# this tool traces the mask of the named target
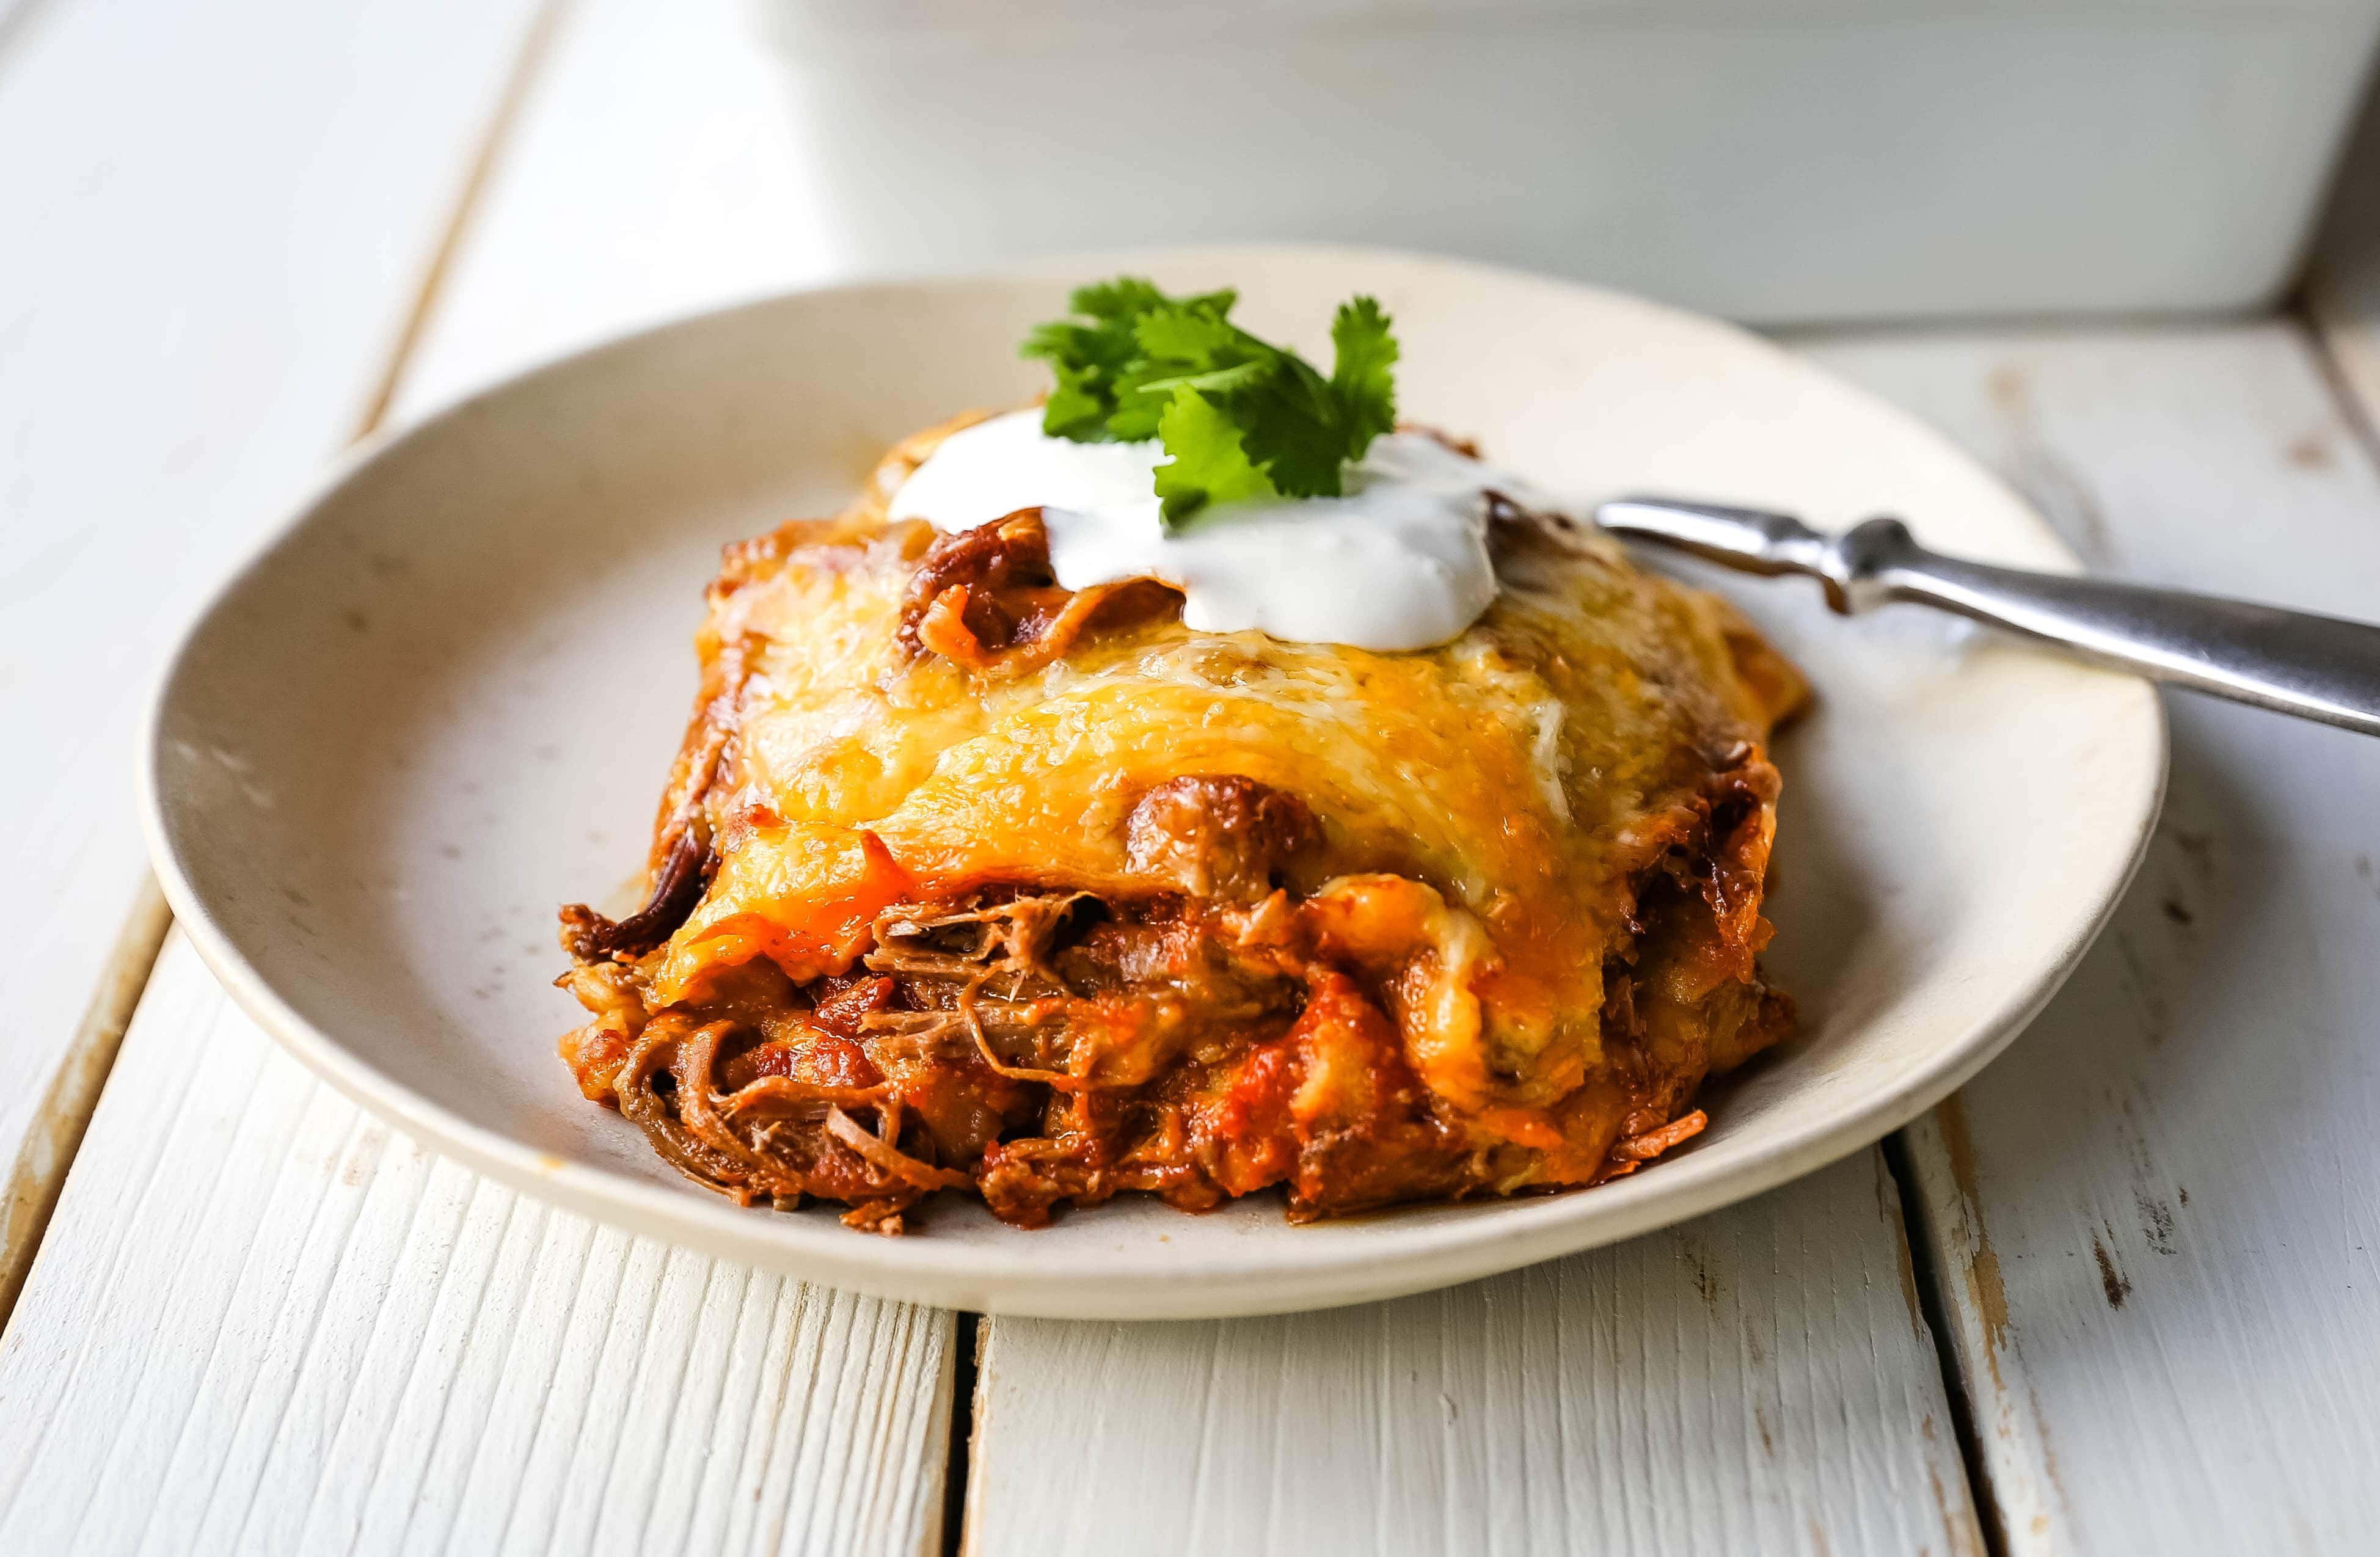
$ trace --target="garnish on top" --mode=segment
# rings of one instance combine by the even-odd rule
[[[1334,368],[1328,378],[1296,353],[1259,339],[1228,322],[1237,295],[1232,290],[1172,298],[1144,278],[1123,277],[1078,288],[1069,298],[1070,319],[1039,324],[1026,338],[1020,354],[1050,360],[1057,378],[1044,414],[1044,432],[1078,443],[1159,440],[1172,458],[1154,470],[1162,522],[1170,532],[1208,504],[1278,496],[1303,498],[1342,495],[1343,466],[1361,459],[1373,439],[1394,426],[1396,341],[1376,298],[1359,295],[1339,307],[1333,324]]]

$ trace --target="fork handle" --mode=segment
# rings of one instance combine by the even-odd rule
[[[2064,649],[2095,663],[2368,735],[2380,735],[2380,626],[2201,594],[1979,564],[1927,551],[1896,518],[1873,518],[1839,536],[1825,535],[1787,516],[1635,498],[1604,505],[1597,517],[1620,533],[1676,545],[1731,566],[1765,574],[1803,573],[1821,578],[1833,609],[1849,615],[1889,601],[1935,606]]]
[[[1898,519],[1867,520],[1835,543],[1845,564],[1841,586],[1828,589],[1829,602],[1848,614],[1886,600],[1923,602],[2066,649],[2093,662],[2260,707],[2371,735],[2380,735],[2380,626],[2202,594],[1973,563],[1927,551]]]

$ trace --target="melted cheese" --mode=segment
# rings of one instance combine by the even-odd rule
[[[1762,740],[1800,684],[1770,656],[1723,602],[1639,572],[1607,541],[1527,532],[1500,543],[1500,593],[1460,637],[1423,651],[1386,653],[1157,621],[1087,635],[1053,664],[1007,681],[976,679],[939,656],[913,657],[897,644],[902,599],[929,532],[883,519],[878,505],[722,589],[701,645],[708,662],[742,644],[747,666],[731,761],[708,798],[722,864],[702,904],[665,949],[655,992],[674,1001],[714,967],[767,955],[801,979],[846,962],[868,916],[893,898],[1006,882],[1125,895],[1180,890],[1182,883],[1135,872],[1125,848],[1125,817],[1145,790],[1181,774],[1239,774],[1300,797],[1320,821],[1326,842],[1297,863],[1296,893],[1377,873],[1409,877],[1433,889],[1440,906],[1404,955],[1418,961],[1431,1015],[1412,1047],[1431,1085],[1465,1102],[1543,1108],[1571,1091],[1598,1061],[1604,955],[1624,932],[1636,879],[1693,823],[1720,753]],[[916,461],[913,448],[879,482],[891,491]]]

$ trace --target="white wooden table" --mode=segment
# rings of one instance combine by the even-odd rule
[[[847,1296],[618,1234],[487,1184],[361,1115],[266,1042],[166,926],[129,817],[133,725],[146,676],[198,593],[343,444],[522,363],[632,324],[837,274],[771,62],[740,0],[221,0],[211,7],[0,0],[0,873],[6,972],[0,1093],[0,1551],[1557,1552],[2365,1551],[2380,1535],[2380,743],[2177,699],[2168,813],[2136,887],[2067,992],[1979,1082],[1884,1147],[1705,1221],[1500,1280],[1370,1308],[1272,1320],[1139,1327],[990,1320]],[[1788,344],[1934,420],[2025,492],[2095,566],[2350,614],[2380,614],[2380,235],[2347,201],[2301,309],[2234,322],[1802,334]]]

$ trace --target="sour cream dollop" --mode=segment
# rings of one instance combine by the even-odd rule
[[[1457,637],[1488,607],[1499,589],[1487,543],[1488,492],[1524,497],[1519,483],[1425,435],[1397,432],[1376,438],[1363,461],[1345,471],[1343,497],[1224,503],[1202,510],[1176,535],[1162,529],[1152,471],[1167,458],[1160,443],[1081,444],[1045,435],[1038,409],[994,417],[950,436],[898,490],[890,507],[892,518],[922,518],[944,532],[971,529],[1026,507],[1041,506],[1057,583],[1072,590],[1146,576],[1183,590],[1184,625],[1200,631],[1261,630],[1276,638],[1390,651],[1426,648]]]

